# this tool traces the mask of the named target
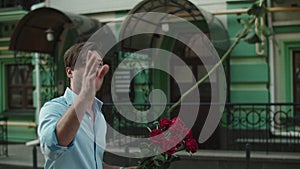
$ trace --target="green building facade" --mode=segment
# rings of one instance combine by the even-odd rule
[[[221,123],[208,146],[219,143],[221,148],[225,143],[221,140],[231,136],[241,141],[242,132],[251,126],[251,133],[260,137],[262,132],[271,134],[270,139],[280,137],[285,135],[277,135],[277,131],[282,131],[286,134],[299,132],[298,120],[300,116],[300,112],[297,104],[300,100],[300,81],[298,76],[300,68],[300,20],[296,16],[300,13],[298,1],[267,1],[266,5],[275,10],[268,12],[264,18],[263,23],[271,29],[273,34],[262,42],[251,44],[241,41],[223,63],[227,79],[227,101],[228,105],[225,109]],[[62,57],[64,52],[69,46],[77,41],[78,32],[74,29],[65,29],[62,41],[55,45],[51,53],[43,53],[34,51],[16,52],[8,49],[10,38],[17,24],[26,14],[34,12],[16,8],[3,8],[0,12],[1,37],[0,42],[0,68],[1,72],[0,83],[1,96],[0,111],[2,116],[8,117],[9,122],[18,122],[8,124],[8,140],[14,142],[23,142],[37,138],[34,124],[37,122],[36,113],[37,100],[36,95],[36,76],[35,65],[36,53],[39,53],[41,96],[41,104],[53,97],[60,95],[67,85],[67,81],[62,68]],[[128,91],[132,102],[136,104],[139,110],[148,109],[142,105],[149,103],[148,95],[152,89],[160,88],[166,93],[168,102],[174,102],[179,97],[171,79],[168,75],[162,72],[150,70],[140,72],[133,80]],[[243,10],[252,7],[253,1],[221,1],[215,4],[216,9],[208,12],[218,20],[218,24],[222,23],[226,36],[221,37],[225,39],[223,50],[218,49],[218,44],[214,44],[221,57],[235,40],[237,34],[242,28],[241,20],[250,16]],[[132,42],[131,46],[126,46],[126,41],[121,43],[117,48],[112,49],[111,57],[106,62],[110,64],[112,70],[130,54],[147,47],[164,49],[177,54],[185,54],[182,44],[169,37],[163,37],[153,40],[153,35],[147,35],[143,42],[151,41],[150,45],[144,46],[134,41],[139,41],[139,36],[128,40]],[[116,37],[110,37],[117,41],[126,29],[122,21],[113,21],[114,20],[142,10],[151,10],[146,0],[137,2],[134,6],[123,9],[111,9],[111,11],[101,11],[90,13],[86,11],[79,13],[85,17],[98,19],[100,27],[109,22],[109,18],[105,23],[101,18],[109,14],[113,16],[111,20],[115,25],[113,31]],[[209,17],[202,20],[194,20],[193,24],[199,28],[213,41],[220,36],[214,28],[210,26]],[[182,0],[178,2],[183,6],[196,11],[200,9],[214,9],[213,5],[209,5],[195,1],[190,2]],[[109,119],[115,128],[121,127],[125,125],[136,126],[125,120],[116,119],[118,113],[114,107],[107,108],[114,116]],[[201,99],[210,101],[209,84],[203,83],[199,89],[203,93],[209,94]],[[12,83],[18,78],[23,80],[18,83],[26,84],[22,89],[22,95],[20,90],[13,91],[14,87],[19,85]],[[281,127],[281,123],[277,125],[276,119],[282,122],[283,115],[289,121],[294,121],[287,127]],[[191,62],[191,67],[195,67],[198,73],[202,75],[198,63],[186,59],[185,62]],[[117,93],[110,93],[110,83],[103,86],[108,95],[114,95]],[[57,11],[64,13],[63,9],[50,3],[49,7],[58,7]],[[153,1],[151,5],[162,5],[160,1]],[[218,7],[224,9],[224,14],[218,13]],[[102,99],[108,103],[112,101],[111,97]],[[216,83],[216,87],[220,89],[225,85]],[[199,116],[200,124],[207,115],[205,117]],[[271,119],[270,123],[266,124],[267,119]],[[148,57],[141,54],[137,57]],[[232,123],[225,125],[228,120]],[[168,69],[173,69],[171,64]],[[199,129],[196,133],[201,134]],[[173,115],[164,114],[169,117]],[[143,124],[138,127],[145,127]],[[276,112],[285,112],[282,114]],[[77,12],[74,6],[74,11]]]
[[[1,54],[0,61],[1,79],[0,77],[1,85],[1,94],[0,98],[1,102],[0,107],[1,112],[1,116],[5,116],[12,122],[18,122],[20,121],[28,123],[35,122],[34,113],[35,115],[35,109],[33,103],[33,98],[34,86],[32,78],[34,67],[32,63],[31,54],[27,53],[21,54],[25,57],[20,58],[16,58],[13,51],[9,51],[8,48],[10,41],[10,37],[17,23],[22,17],[29,12],[18,6],[12,7],[8,6],[7,8],[4,4],[2,5],[6,8],[1,8],[0,16],[1,34]],[[8,133],[11,133],[8,136],[9,140],[16,141],[22,141],[29,140],[35,138],[35,127],[25,127],[21,125],[9,126],[8,129]],[[16,70],[17,66],[21,69]],[[22,84],[22,87],[17,86]]]

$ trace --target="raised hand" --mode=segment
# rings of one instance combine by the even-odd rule
[[[94,53],[96,52],[88,51],[87,54],[86,62],[83,75],[82,78],[82,84],[80,92],[80,94],[83,94],[88,101],[92,101],[92,100],[94,97],[96,92],[95,85],[95,81],[98,67],[99,67],[100,62],[99,62],[96,54]]]

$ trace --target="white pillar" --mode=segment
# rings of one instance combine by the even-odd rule
[[[39,117],[39,113],[41,106],[41,99],[40,84],[40,75],[39,60],[39,53],[35,53],[35,64],[36,80],[36,101],[37,99],[36,107],[35,120],[37,124],[38,122]]]

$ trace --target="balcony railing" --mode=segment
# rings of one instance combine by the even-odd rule
[[[300,152],[300,104],[290,103],[268,103],[264,104],[260,103],[250,103],[244,104],[226,103],[224,110],[223,115],[218,127],[210,139],[199,147],[206,149],[233,150],[244,150],[247,143],[250,143],[252,150],[265,151],[279,151]],[[109,135],[108,139],[113,140],[113,144],[121,144],[125,141],[117,137],[115,133],[118,132],[128,136],[141,137],[149,137],[149,133],[146,127],[152,123],[147,124],[135,123],[125,118],[117,112],[113,104],[106,103],[103,107],[103,111],[109,124],[114,128]],[[210,106],[221,106],[217,104],[188,104],[191,106],[200,106],[201,113],[198,114],[197,122],[192,129],[196,136],[199,136],[202,127],[204,123]],[[137,109],[144,110],[149,109],[150,105],[148,104],[133,104]],[[136,118],[146,118],[152,114],[144,114]],[[167,104],[167,108],[171,106],[171,104]],[[132,105],[131,103],[127,105]]]
[[[0,0],[0,8],[7,8],[16,7],[20,5],[21,5],[21,0]]]
[[[46,0],[0,0],[0,8],[7,8],[22,7],[24,9],[29,10],[32,5],[40,2],[44,2]]]
[[[259,103],[255,104],[250,103],[248,104],[226,104],[226,105],[222,120],[220,124],[224,137],[221,148],[228,149],[244,149],[246,143],[250,143],[253,150],[276,151],[285,151],[300,152],[300,117],[299,119],[300,111],[300,104],[292,103],[285,103],[263,104]]]

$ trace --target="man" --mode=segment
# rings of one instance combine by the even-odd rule
[[[94,43],[80,43],[74,45],[66,51],[64,58],[65,69],[69,82],[69,86],[65,91],[64,95],[48,102],[41,108],[39,120],[38,133],[40,140],[41,150],[45,158],[45,168],[80,169],[118,169],[122,167],[108,165],[103,163],[103,155],[105,147],[106,123],[103,115],[101,111],[102,102],[95,97],[96,92],[100,90],[104,77],[109,70],[109,65],[103,65],[102,59],[99,54],[95,49]]]

